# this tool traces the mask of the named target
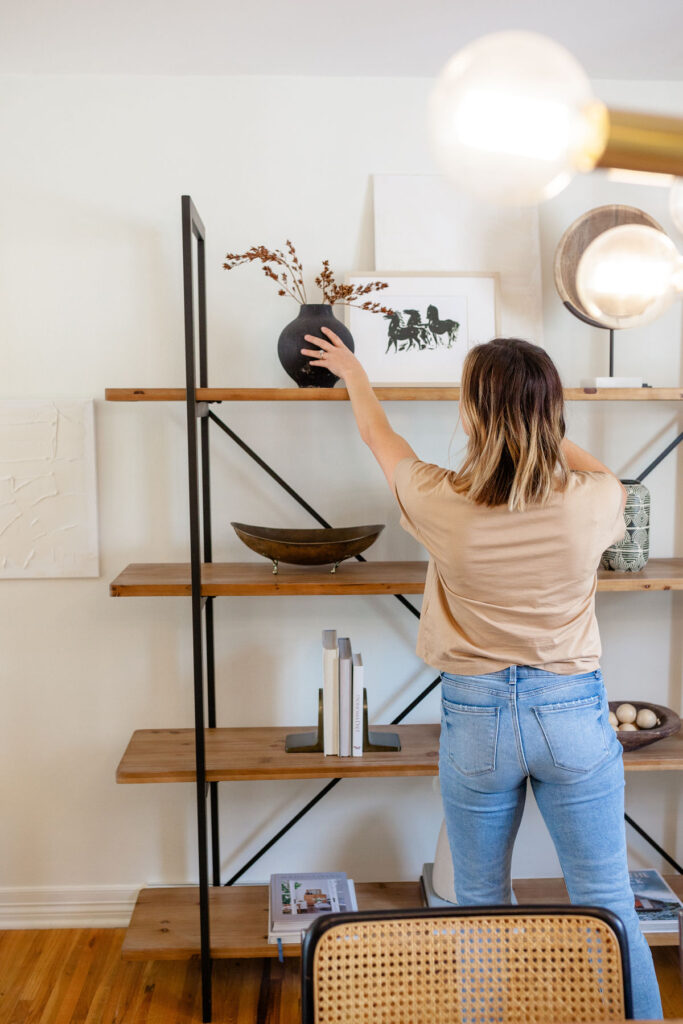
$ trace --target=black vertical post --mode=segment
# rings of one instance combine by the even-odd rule
[[[203,557],[206,564],[212,562],[212,539],[208,405],[202,405],[200,433],[202,476]],[[198,277],[199,384],[200,388],[208,388],[207,327],[205,260],[205,242],[203,236],[197,235],[198,253],[197,265]],[[208,597],[205,605],[207,694],[208,728],[217,728],[215,681],[214,626],[213,618],[214,598]],[[221,885],[220,865],[218,782],[211,782],[210,787],[212,857],[213,886]]]
[[[202,561],[199,489],[199,470],[197,454],[197,427],[195,331],[194,326],[193,257],[192,251],[193,237],[197,237],[199,248],[199,301],[200,349],[202,332],[204,336],[204,350],[206,328],[203,267],[204,259],[204,227],[189,196],[183,196],[181,202],[182,218],[183,266],[185,324],[186,390],[191,561],[191,582],[196,766],[196,793],[197,807],[202,997],[203,1022],[210,1022],[212,1014],[211,965],[208,872],[204,714],[204,670],[202,622],[201,569]]]
[[[609,347],[609,375],[610,377],[614,376],[614,329],[610,328],[609,333],[610,338]]]

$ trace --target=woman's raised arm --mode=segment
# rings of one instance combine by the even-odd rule
[[[392,490],[395,466],[405,457],[417,457],[407,441],[393,430],[383,409],[373,391],[366,373],[360,362],[335,333],[328,328],[322,327],[325,338],[305,334],[305,340],[316,346],[316,349],[302,349],[302,354],[312,357],[311,365],[325,367],[343,380],[347,388],[353,411],[361,438],[368,445],[378,462]]]

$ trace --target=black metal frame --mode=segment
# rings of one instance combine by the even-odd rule
[[[206,783],[205,738],[205,716],[209,729],[217,726],[215,686],[213,598],[201,595],[201,566],[212,561],[212,541],[209,440],[209,423],[213,422],[315,519],[325,528],[331,525],[247,444],[204,403],[196,400],[196,387],[208,388],[206,283],[205,266],[205,228],[189,195],[181,198],[183,268],[190,530],[196,779],[203,1021],[210,1022],[212,1005],[209,893],[207,795],[210,799],[212,884],[220,887],[218,782]],[[232,885],[343,779],[335,778],[330,781],[224,884]],[[398,724],[441,682],[438,676],[388,724]],[[682,875],[683,868],[627,815],[626,820]],[[642,481],[683,439],[683,432],[636,478]],[[195,332],[194,270],[193,242],[197,245],[197,328]],[[391,595],[419,620],[420,611],[402,595]],[[367,561],[362,555],[355,555],[357,561]]]
[[[599,919],[611,929],[617,940],[621,957],[624,1001],[625,1019],[633,1019],[633,1008],[629,953],[625,926],[617,915],[605,908],[597,907],[581,907],[553,904],[535,905],[496,905],[490,906],[363,911],[328,914],[314,920],[306,931],[302,945],[301,968],[302,990],[302,1024],[315,1024],[314,1000],[315,964],[316,947],[324,933],[338,926],[376,920],[380,921],[395,920],[472,918],[487,917],[562,916],[566,917],[587,916]]]

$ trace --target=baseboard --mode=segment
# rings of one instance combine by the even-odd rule
[[[0,888],[0,930],[85,927],[114,928],[127,927],[139,892],[139,887],[123,886],[65,886],[61,887],[32,887]]]

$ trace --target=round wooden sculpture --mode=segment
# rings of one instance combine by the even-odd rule
[[[595,238],[611,228],[627,224],[635,224],[644,225],[662,231],[662,227],[649,215],[638,208],[622,205],[611,204],[596,208],[585,213],[571,224],[562,237],[556,249],[554,263],[554,277],[556,289],[567,309],[580,319],[592,325],[604,328],[606,325],[588,315],[579,298],[576,286],[576,275],[579,262],[585,250]]]

